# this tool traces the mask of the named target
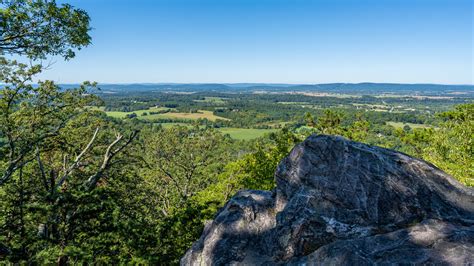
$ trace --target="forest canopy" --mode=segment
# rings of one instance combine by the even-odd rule
[[[1,0],[0,5],[0,81],[1,85],[0,102],[0,259],[16,264],[73,264],[77,263],[120,264],[175,264],[202,232],[205,222],[213,218],[219,208],[240,189],[274,189],[274,169],[292,148],[311,134],[327,134],[340,135],[352,140],[397,150],[428,161],[445,171],[467,186],[474,186],[474,103],[469,96],[446,98],[405,96],[384,98],[367,95],[333,95],[319,96],[281,92],[257,94],[253,92],[225,93],[210,89],[192,93],[138,91],[107,93],[97,89],[100,85],[87,81],[76,87],[67,87],[48,80],[36,82],[36,78],[44,69],[43,60],[56,56],[72,61],[77,52],[92,43],[90,19],[86,11],[50,0]]]

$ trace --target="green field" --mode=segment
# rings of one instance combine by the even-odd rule
[[[154,107],[146,110],[137,110],[132,112],[112,111],[106,111],[106,114],[109,116],[116,118],[124,118],[128,115],[134,113],[140,118],[145,118],[148,116],[143,116],[144,113],[154,112],[168,110],[172,110],[171,108],[159,107]],[[104,110],[100,108],[102,107],[94,108],[94,109],[101,110],[103,111]],[[152,115],[148,115],[149,117],[154,116]]]
[[[231,138],[241,140],[249,140],[261,137],[268,133],[278,131],[278,129],[256,129],[236,128],[220,128],[219,130],[224,134],[229,134]]]
[[[416,128],[430,128],[431,126],[423,124],[406,123],[400,122],[395,122],[389,121],[391,122],[386,122],[386,124],[392,126],[396,128],[402,128],[406,125],[413,129]]]
[[[211,121],[215,121],[218,119],[225,120],[229,120],[229,119],[221,117],[214,115],[212,111],[200,110],[196,113],[179,113],[171,112],[160,114],[159,114],[144,116],[139,117],[140,119],[144,119],[151,120],[158,118],[167,118],[174,119],[172,118],[181,119],[187,119],[192,120],[203,119],[205,118]]]
[[[199,102],[215,104],[222,105],[222,104],[226,104],[225,100],[227,99],[220,97],[204,97],[204,99],[202,100],[194,100],[195,102]]]
[[[105,107],[103,106],[98,107],[96,106],[85,106],[85,109],[96,111],[105,111]]]
[[[132,112],[108,111],[105,113],[109,116],[117,118],[125,118],[129,114],[136,113],[139,119],[150,120],[161,118],[168,118],[185,119],[194,120],[200,118],[207,118],[208,120],[215,121],[216,119],[229,120],[226,118],[216,116],[210,111],[201,110],[197,113],[185,113],[171,112],[159,114],[155,114],[143,116],[143,113],[147,112],[147,113],[155,111],[164,110],[173,110],[173,109],[161,107],[156,107],[146,110],[139,110]],[[261,137],[268,133],[278,131],[278,129],[259,129],[237,128],[219,128],[218,130],[224,134],[228,134],[231,138],[239,140],[249,140]],[[172,122],[170,123],[160,123],[163,128],[169,128],[175,126],[183,126],[192,127],[192,125],[187,123]],[[102,111],[105,109],[102,107],[90,107],[91,109],[96,110]]]
[[[278,102],[278,104],[293,105],[309,104],[311,103],[307,102]]]
[[[126,118],[126,116],[135,113],[138,119],[148,120],[161,119],[165,118],[168,119],[183,119],[192,120],[203,119],[205,118],[211,121],[215,121],[218,119],[225,120],[229,120],[229,119],[221,117],[214,115],[212,111],[200,110],[195,113],[190,113],[174,112],[175,109],[162,107],[154,107],[149,109],[137,110],[132,112],[112,111],[106,111],[106,114],[111,117],[118,118]],[[102,111],[105,109],[102,107],[90,107],[91,110],[98,110]],[[149,113],[151,112],[166,111],[164,110],[170,111],[166,113],[152,114]],[[148,115],[144,115],[145,112]]]

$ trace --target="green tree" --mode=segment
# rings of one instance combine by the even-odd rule
[[[159,194],[160,199],[157,199],[162,207],[162,212],[167,215],[184,205],[189,198],[215,181],[218,172],[223,169],[225,163],[229,161],[230,155],[223,147],[229,145],[229,139],[224,137],[219,132],[212,129],[201,129],[197,126],[190,129],[186,127],[173,127],[169,129],[165,129],[157,134],[150,135],[144,140],[145,154],[145,159],[148,166],[143,172],[147,180],[151,180]]]
[[[91,38],[88,34],[90,30],[89,21],[89,17],[85,11],[75,8],[70,5],[66,4],[59,6],[54,1],[44,0],[0,0],[0,26],[1,30],[0,43],[0,50],[2,54],[6,53],[10,54],[25,55],[32,59],[45,59],[47,56],[56,55],[69,59],[75,56],[75,49],[79,49],[90,44]]]
[[[356,115],[356,120],[353,124],[348,127],[347,132],[347,137],[352,140],[362,142],[366,142],[369,135],[370,125],[370,123],[359,113],[357,114]]]
[[[144,166],[136,170],[141,181],[138,187],[143,192],[143,196],[135,196],[143,202],[139,208],[143,213],[140,218],[150,225],[146,228],[140,226],[140,233],[144,233],[148,238],[138,237],[136,241],[148,250],[145,254],[147,263],[178,263],[179,259],[195,240],[202,231],[205,219],[209,219],[214,214],[207,211],[212,203],[198,200],[197,195],[217,182],[219,173],[223,171],[225,165],[235,158],[231,150],[232,145],[231,140],[212,128],[201,128],[197,126],[192,128],[176,126],[168,129],[151,127],[142,131],[141,147],[139,152],[143,159]],[[142,242],[146,239],[146,243]]]
[[[457,106],[451,111],[441,113],[437,116],[445,120],[436,129],[432,128],[396,129],[395,134],[401,141],[405,145],[397,148],[416,157],[422,158],[434,164],[443,170],[456,178],[461,182],[469,186],[474,186],[474,104],[464,104]]]
[[[315,122],[313,116],[310,114],[312,113],[306,112],[304,118],[305,121],[307,126],[309,127],[313,127],[315,126]]]
[[[5,54],[14,55],[24,55],[30,59],[46,59],[47,56],[58,55],[68,59],[74,57],[74,50],[82,48],[90,43],[89,28],[89,18],[85,12],[69,5],[57,6],[55,2],[39,0],[35,1],[17,0],[10,1],[2,0],[0,4],[0,24],[1,28],[0,47],[0,82],[6,85],[2,86],[0,103],[2,124],[0,135],[7,139],[6,152],[8,159],[7,165],[0,178],[0,185],[8,180],[13,173],[30,160],[27,155],[43,141],[56,134],[63,126],[67,116],[70,115],[70,109],[80,102],[86,87],[94,84],[86,83],[78,90],[68,92],[62,96],[58,86],[48,81],[40,83],[38,87],[34,87],[30,83],[35,75],[41,72],[43,67],[40,63],[30,66],[5,58]],[[38,121],[28,129],[21,128],[24,121],[34,117]],[[64,115],[60,118],[55,116]],[[64,98],[65,102],[61,102]]]
[[[342,133],[342,127],[341,125],[343,117],[342,113],[330,109],[326,109],[321,117],[318,117],[317,123],[316,124],[316,128],[323,134],[328,134],[341,135]]]
[[[434,130],[429,145],[425,148],[423,157],[427,160],[433,163],[465,184],[470,186],[474,186],[474,103],[457,105],[454,110],[443,113],[439,116],[445,119],[438,129]]]
[[[137,131],[131,130],[125,134],[113,132],[114,124],[85,107],[99,100],[86,92],[96,84],[87,82],[77,89],[64,90],[50,81],[39,82],[36,87],[32,85],[33,77],[42,71],[43,66],[39,64],[28,65],[3,57],[7,55],[25,56],[29,60],[45,59],[49,56],[58,55],[68,59],[74,57],[74,51],[90,43],[89,18],[85,12],[68,5],[57,6],[54,1],[36,1],[14,0],[0,2],[1,6],[0,73],[0,81],[3,85],[0,97],[0,159],[0,240],[2,249],[8,252],[8,258],[11,262],[42,263],[55,262],[61,264],[76,260],[83,261],[96,253],[98,249],[111,249],[114,245],[102,245],[80,240],[91,238],[95,232],[104,241],[108,228],[96,225],[109,224],[110,217],[119,203],[119,197],[114,196],[118,190],[109,184],[115,181],[119,184],[126,182],[129,175],[123,173],[123,168],[111,166],[125,159],[122,154],[137,136]],[[121,232],[117,230],[116,238]]]

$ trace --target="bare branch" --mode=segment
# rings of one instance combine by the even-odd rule
[[[44,187],[47,192],[49,187],[44,169],[44,166],[41,160],[39,148],[37,146],[36,151],[36,157],[40,171]]]
[[[99,130],[99,128],[97,128],[94,133],[91,139],[87,145],[82,151],[76,158],[71,166],[65,171],[63,175],[59,180],[56,185],[56,189],[60,188],[63,184],[69,175],[77,166],[81,159],[84,155],[92,146],[92,145],[96,138]]]
[[[115,149],[114,148],[123,139],[123,135],[119,134],[116,135],[116,139],[107,147],[102,164],[96,173],[89,177],[87,181],[85,182],[85,186],[87,190],[91,190],[95,188],[98,182],[103,175],[106,170],[110,167],[112,158],[120,152],[132,142],[138,135],[138,131],[134,131],[124,143]]]

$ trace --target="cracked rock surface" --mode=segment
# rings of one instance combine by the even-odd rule
[[[240,265],[257,264],[320,265],[335,264],[339,265],[396,264],[474,264],[474,191],[464,186],[447,174],[426,162],[395,151],[353,142],[337,136],[313,135],[295,147],[287,157],[281,161],[275,173],[276,187],[273,191],[240,191],[222,208],[213,221],[207,225],[201,237],[187,252],[181,261],[181,265]]]

